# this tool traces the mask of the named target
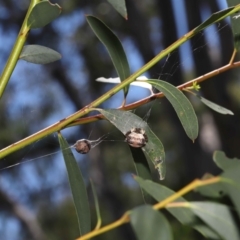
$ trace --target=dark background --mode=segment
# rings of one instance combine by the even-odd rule
[[[94,35],[85,19],[85,14],[91,14],[101,19],[113,30],[120,39],[126,52],[132,73],[154,57],[159,52],[198,25],[213,13],[227,7],[225,1],[189,0],[182,1],[178,0],[148,1],[127,0],[128,21],[124,20],[106,1],[88,1],[62,0],[57,2],[63,9],[61,16],[53,22],[42,29],[32,30],[26,44],[40,44],[54,49],[62,53],[62,60],[43,66],[19,61],[0,103],[0,148],[5,147],[38,131],[80,109],[110,89],[113,85],[99,83],[94,80],[99,77],[117,77],[112,63],[104,47]],[[0,239],[75,239],[78,235],[77,221],[72,202],[64,163],[60,153],[56,133],[24,149],[5,158],[0,161]],[[235,69],[219,75],[201,84],[201,94],[206,98],[233,111],[235,116],[221,115],[212,111],[190,96],[198,117],[200,126],[199,138],[194,143],[187,137],[171,105],[164,99],[157,100],[136,110],[136,114],[143,117],[151,110],[147,120],[150,126],[162,141],[166,150],[167,172],[166,178],[162,183],[173,189],[177,190],[196,178],[201,178],[205,172],[218,175],[219,171],[212,160],[214,150],[224,150],[229,157],[240,157],[240,133],[239,122],[240,116],[238,86],[238,70]],[[81,138],[97,139],[105,134],[110,133],[109,140],[116,140],[103,142],[86,155],[75,155],[86,179],[93,216],[92,225],[96,222],[92,195],[88,179],[92,179],[97,190],[104,225],[118,219],[125,211],[143,203],[138,186],[131,177],[134,170],[130,152],[121,134],[108,123],[102,121],[62,130],[62,133],[70,144]],[[232,31],[226,20],[199,34],[150,70],[145,75],[149,77],[168,81],[176,86],[229,63],[233,49]],[[29,1],[0,0],[0,71],[2,71],[24,18]],[[97,239],[134,239],[132,231],[127,225],[96,238]],[[202,239],[199,235],[188,228],[180,225],[169,216],[178,239]],[[147,96],[147,91],[137,87],[131,87],[128,99],[129,103]],[[122,92],[105,102],[102,107],[119,107],[123,98]],[[32,159],[36,159],[5,170],[7,166]],[[158,182],[156,173],[152,176]],[[188,199],[194,199],[191,194]]]

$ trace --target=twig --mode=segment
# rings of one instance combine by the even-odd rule
[[[182,89],[190,86],[195,82],[200,83],[212,77],[220,74],[234,68],[240,67],[240,61],[239,61],[230,64],[230,63],[224,66],[210,72],[194,79],[181,85],[180,84],[177,88],[180,90],[184,90]],[[134,109],[147,103],[158,98],[160,98],[164,97],[164,93],[160,92],[135,102],[124,106],[119,108],[120,110],[124,110],[126,111]],[[104,118],[102,114],[98,114],[93,116],[78,119],[74,121],[66,127],[70,127],[82,124],[84,124],[97,121]]]
[[[138,77],[145,72],[162,59],[196,34],[198,29],[196,28],[186,34],[157,55],[150,61],[137,71],[122,82],[116,86],[82,109],[50,126],[34,134],[11,145],[1,150],[0,151],[0,161],[4,157],[34,142],[51,134],[67,127],[68,126],[74,126],[79,124],[71,124],[77,119],[83,117],[91,111],[91,108],[95,108],[101,104],[134,81]],[[220,68],[198,78],[181,85],[177,88],[181,89],[188,86],[192,84],[193,81],[197,82],[201,82],[212,76],[216,75],[222,72],[240,65],[238,62],[239,65],[233,64],[229,64],[221,68]],[[137,107],[157,98],[163,97],[163,93],[159,93],[129,105],[121,107],[122,110],[129,110]],[[227,14],[231,14],[235,12],[240,9],[240,3],[230,12]],[[87,122],[92,122],[95,120],[93,119],[87,119]],[[103,116],[94,116],[97,120]],[[81,124],[86,123],[86,119],[85,122],[81,122]]]
[[[28,10],[22,25],[15,43],[12,49],[12,51],[8,59],[6,64],[0,77],[0,98],[1,98],[9,80],[16,65],[20,55],[23,47],[27,39],[28,34],[30,30],[30,28],[27,24],[27,21],[30,14],[33,8],[40,0],[31,0]]]

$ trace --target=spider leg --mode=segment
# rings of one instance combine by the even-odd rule
[[[91,148],[93,148],[100,144],[103,140],[104,142],[104,138],[105,140],[109,134],[109,133],[106,134],[96,140],[89,140],[90,144],[91,144]]]

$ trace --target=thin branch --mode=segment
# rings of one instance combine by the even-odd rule
[[[56,132],[64,128],[92,122],[102,119],[104,117],[100,114],[93,116],[84,118],[76,119],[89,113],[91,107],[95,105],[100,102],[101,97],[85,107],[79,111],[60,121],[32,135],[13,144],[1,150],[0,151],[0,160],[5,156],[30,144],[54,132]],[[192,85],[194,81],[195,82],[199,83],[204,81],[210,78],[226,71],[235,68],[240,67],[240,61],[239,61],[232,64],[228,64],[218,69],[212,71],[206,74],[192,80],[177,87],[178,89],[182,90],[182,89]],[[125,106],[119,109],[127,111],[127,110],[131,110],[136,108],[147,103],[156,99],[164,97],[164,93],[158,93],[153,95],[152,95],[136,102]],[[104,100],[111,96],[115,94],[116,87],[104,94]],[[118,85],[118,86],[122,86],[122,83]]]
[[[181,45],[191,38],[196,35],[199,29],[197,27],[186,34],[171,45],[162,51],[158,54],[151,60],[138,70],[122,82],[116,86],[82,109],[50,126],[34,134],[11,145],[1,150],[0,151],[0,159],[32,143],[53,133],[65,128],[77,119],[82,117],[89,113],[91,109],[97,107],[111,97],[134,81],[138,77],[141,75],[170,53],[176,49]],[[160,93],[152,96],[148,98],[146,98],[131,105],[132,108],[135,108],[157,98],[161,98],[164,94]],[[232,9],[227,15],[223,16],[216,21],[215,22],[219,21],[224,18],[234,13],[240,9],[240,4]],[[214,76],[218,74],[222,71],[220,69],[212,72]],[[122,110],[129,110],[129,105],[122,108]],[[180,89],[188,85],[184,84],[178,87]],[[198,82],[204,81],[204,75],[201,80],[199,78]],[[233,68],[231,64],[226,68],[229,69]],[[192,84],[191,80],[188,84]],[[206,25],[204,28],[208,26]]]
[[[229,63],[230,65],[233,64],[235,57],[237,53],[237,51],[235,47],[231,58]]]
[[[234,68],[240,67],[240,61],[232,63],[231,63],[210,72],[194,79],[176,87],[180,90],[182,90],[187,87],[192,86],[193,82],[201,83],[202,82],[210,78],[220,74]],[[135,109],[156,99],[164,97],[164,94],[161,92],[153,95],[151,95],[145,98],[130,104],[124,106],[119,108],[120,110],[124,110],[126,111]],[[88,123],[93,122],[100,120],[104,118],[102,114],[98,114],[93,116],[78,119],[74,121],[66,127],[70,127],[74,126]]]
[[[214,177],[209,179],[203,180],[201,180],[197,179],[192,182],[174,194],[170,196],[164,200],[158,203],[153,206],[153,209],[158,210],[165,207],[165,206],[171,202],[172,202],[182,196],[198,187],[200,187],[211,184],[216,184],[214,183],[220,182],[220,177]]]
[[[96,230],[94,230],[91,232],[77,239],[78,240],[87,240],[93,237],[101,234],[105,232],[109,231],[122,225],[129,222],[130,221],[129,214],[127,211],[120,219],[108,225],[106,225],[106,226]]]
[[[10,55],[4,68],[2,73],[0,77],[0,98],[1,98],[6,87],[14,70],[20,55],[23,47],[27,39],[28,34],[30,30],[30,28],[27,24],[27,21],[30,14],[35,5],[39,2],[41,1],[39,0],[31,0],[29,7],[24,20],[22,26],[20,30],[17,38],[13,47]]]

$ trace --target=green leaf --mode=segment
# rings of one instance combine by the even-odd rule
[[[194,110],[190,102],[184,94],[174,86],[164,81],[151,79],[147,81],[147,82],[152,85],[163,93],[170,102],[175,110],[187,135],[189,138],[193,140],[197,138],[198,134],[198,121]]]
[[[149,180],[144,180],[141,178],[136,176],[135,179],[139,184],[141,188],[142,188],[156,200],[160,202],[164,200],[168,197],[174,194],[175,192],[168,188],[160,184],[153,182]],[[186,208],[181,207],[177,208],[167,208],[167,209],[175,218],[179,220],[182,224],[189,225],[193,223],[195,219],[195,216],[191,210]],[[188,202],[182,197],[181,197],[174,201],[175,202]]]
[[[189,206],[199,218],[200,218],[215,231],[225,240],[239,240],[238,230],[237,229],[228,207],[222,204],[209,202],[189,202]]]
[[[106,118],[124,134],[124,135],[133,128],[140,128],[144,130],[148,138],[148,142],[145,146],[141,148],[146,156],[147,157],[151,160],[158,172],[161,180],[165,179],[166,170],[165,159],[165,155],[164,148],[161,142],[148,126],[146,122],[136,115],[130,112],[114,109],[95,109],[97,110],[103,114],[105,118]]]
[[[222,184],[224,189],[224,193],[225,191],[231,199],[234,204],[236,209],[239,216],[240,218],[240,173],[240,165],[238,162],[236,165],[226,169],[225,170],[221,175],[220,174]]]
[[[213,157],[213,159],[216,164],[220,169],[225,170],[232,167],[236,167],[240,165],[240,159],[235,158],[231,159],[227,157],[226,156],[224,152],[220,151],[215,151]]]
[[[156,239],[171,240],[173,239],[172,232],[171,228],[167,220],[163,214],[162,213],[155,210],[150,206],[148,205],[144,205],[146,206],[140,206],[132,210],[130,214],[130,221],[138,240],[148,240],[152,239],[152,240]]]
[[[78,221],[80,232],[80,236],[81,236],[91,231],[91,226],[90,211],[87,193],[83,177],[76,161],[68,144],[64,138],[62,136],[59,132],[58,137],[59,141],[62,151],[65,163],[67,169],[69,182],[71,189],[74,203],[78,219]]]
[[[234,9],[234,7],[230,7],[230,8],[217,12],[213,14],[205,21],[197,27],[194,30],[195,33],[197,33],[201,31],[207,27],[208,26],[225,18],[231,14]]]
[[[204,236],[209,238],[214,236],[216,237],[212,239],[219,239],[218,235],[213,231],[207,227],[201,225],[196,217],[194,213],[191,209],[184,207],[176,207],[172,208],[166,208],[166,210],[170,212],[178,221],[184,225],[188,225],[198,231]],[[135,179],[139,184],[141,188],[142,188],[157,201],[160,202],[164,200],[175,193],[174,191],[160,184],[153,182],[149,180],[144,180],[141,178],[136,176]],[[182,196],[174,201],[175,202],[188,203]]]
[[[221,240],[221,238],[217,233],[207,226],[202,224],[197,224],[199,225],[194,225],[194,229],[201,233],[204,237],[208,239]]]
[[[236,13],[232,16],[230,17],[232,30],[233,32],[234,42],[235,48],[238,52],[239,51],[240,45],[240,15],[239,13],[240,12]],[[227,0],[228,7],[231,7],[236,5],[240,3],[239,0]]]
[[[134,148],[130,146],[130,148],[134,162],[134,166],[136,171],[136,174],[144,179],[151,179],[150,166],[149,168],[148,162],[146,158],[141,149],[137,148]],[[151,197],[146,191],[141,188],[141,190],[144,202],[149,204],[152,202],[152,198]]]
[[[210,108],[219,113],[224,114],[234,115],[235,114],[231,111],[227,109],[212,102],[206,99],[199,95],[196,95],[201,101],[203,103]]]
[[[208,197],[215,198],[223,197],[225,194],[224,189],[221,182],[219,180],[219,183],[211,184],[199,187],[196,189],[194,190],[196,191],[203,195]],[[203,176],[202,180],[210,179],[214,177],[212,174],[211,174],[208,173]]]
[[[25,60],[25,61],[37,64],[45,64],[56,61],[60,59],[61,59],[61,55],[57,52],[56,51],[46,47],[38,45],[27,45],[23,47],[23,49],[19,58]]]
[[[121,81],[122,81],[129,77],[130,75],[130,70],[127,58],[121,43],[115,34],[101,21],[97,18],[92,16],[87,16],[87,21],[90,26],[95,34],[104,45],[109,53],[115,68]],[[128,92],[129,86],[128,86],[124,88],[124,94],[126,98]]]
[[[127,19],[127,11],[126,7],[125,0],[108,0],[108,1],[116,10],[117,11],[126,19]]]
[[[58,4],[52,4],[48,1],[41,1],[35,5],[30,14],[27,21],[27,24],[31,29],[44,27],[46,25],[52,21],[60,15],[62,9],[61,8]]]
[[[99,229],[101,225],[102,219],[101,221],[101,216],[100,211],[98,199],[96,190],[95,189],[94,183],[93,183],[91,179],[90,183],[91,181],[91,185],[94,199],[94,203],[96,211],[97,219],[97,223],[95,229]]]

